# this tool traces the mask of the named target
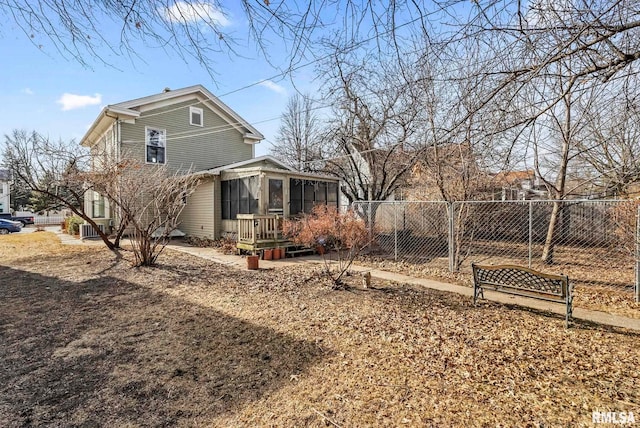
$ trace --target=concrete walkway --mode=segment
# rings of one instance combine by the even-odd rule
[[[352,270],[358,272],[370,272],[371,276],[379,279],[415,285],[431,289],[464,295],[471,299],[473,295],[473,288],[427,279],[419,278],[357,265],[353,265]],[[225,265],[240,269],[247,269],[246,257],[242,257],[235,255],[226,255],[213,248],[206,248],[194,247],[179,241],[174,241],[166,247],[168,248]],[[573,308],[573,318],[599,324],[630,329],[640,331],[640,320],[593,310]],[[537,310],[549,312],[564,316],[565,312],[564,305],[486,290],[485,299],[500,303],[517,305]],[[260,269],[272,269],[287,266],[306,264],[314,264],[319,265],[324,263],[320,255],[312,255],[274,261],[260,260]],[[89,240],[83,241],[61,232],[59,227],[47,227],[47,231],[55,232],[63,244],[70,245],[103,245],[101,241]]]

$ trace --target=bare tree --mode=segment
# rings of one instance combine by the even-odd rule
[[[105,153],[91,153],[74,143],[54,142],[34,132],[14,131],[5,141],[4,163],[34,192],[45,196],[55,204],[65,206],[93,227],[108,248],[115,252],[120,246],[120,239],[127,232],[130,236],[136,265],[153,265],[164,248],[170,235],[178,227],[178,218],[184,207],[186,200],[199,184],[199,178],[188,171],[173,171],[167,166],[148,166],[123,153],[122,158],[117,159]],[[112,235],[100,228],[90,212],[85,209],[85,199],[88,192],[95,192],[106,198],[118,217],[116,232]]]
[[[107,233],[103,232],[91,216],[84,208],[85,195],[91,188],[91,184],[85,180],[84,172],[88,169],[89,156],[88,152],[73,142],[67,143],[61,141],[53,142],[35,132],[29,132],[18,130],[14,130],[11,136],[5,136],[5,148],[3,162],[12,172],[13,176],[20,180],[34,193],[41,195],[55,207],[64,206],[88,223],[92,225],[106,245],[111,251],[117,248],[110,239]]]
[[[528,1],[494,0],[470,3],[466,0],[407,1],[346,0],[339,5],[323,0],[303,0],[294,2],[242,0],[239,5],[246,20],[250,39],[256,42],[269,61],[273,43],[284,44],[289,61],[282,75],[333,56],[334,50],[324,51],[325,44],[320,42],[330,36],[338,40],[342,54],[358,52],[395,59],[397,70],[406,82],[412,82],[410,63],[403,60],[411,41],[420,40],[425,49],[436,51],[440,61],[457,68],[466,62],[475,64],[466,76],[462,73],[454,77],[475,82],[480,90],[470,116],[486,115],[489,110],[502,119],[501,128],[507,129],[528,123],[562,101],[567,92],[537,102],[526,116],[521,113],[522,107],[516,100],[520,92],[541,84],[558,70],[558,63],[571,63],[571,77],[565,86],[565,91],[573,91],[576,86],[600,86],[604,82],[627,78],[638,73],[640,54],[640,9],[636,0],[536,0]],[[31,2],[9,0],[0,3],[0,13],[17,25],[36,47],[46,50],[51,43],[54,50],[87,66],[95,59],[106,63],[115,55],[135,57],[154,54],[152,47],[170,51],[186,60],[196,60],[214,76],[217,55],[234,56],[240,39],[246,34],[238,34],[229,23],[232,18],[229,3],[223,0],[193,1],[172,0],[123,2],[103,1],[92,2],[90,7],[82,0],[38,0]],[[475,45],[478,51],[470,56],[468,45]],[[119,28],[110,34],[104,28]]]
[[[129,232],[136,266],[149,266],[154,265],[168,242],[172,233],[180,226],[178,219],[186,204],[188,198],[195,190],[199,183],[199,178],[188,171],[172,171],[165,165],[149,166],[131,157],[119,162],[115,174],[111,171],[107,172],[108,182],[117,184],[107,187],[110,197],[120,213],[120,228]]]
[[[571,89],[567,89],[566,85],[572,85],[571,64],[558,64],[558,73],[549,77],[544,86],[537,87],[532,94],[531,104],[534,105],[536,100],[551,97],[558,93],[562,94],[562,102],[550,108],[528,126],[530,139],[533,149],[533,155],[536,174],[542,181],[553,202],[541,259],[545,264],[554,263],[554,249],[558,241],[558,227],[563,216],[565,204],[563,200],[584,184],[579,179],[571,181],[571,172],[577,161],[583,153],[579,135],[585,136],[585,128],[587,113],[595,108],[600,99],[601,94],[597,87],[589,86],[581,90],[581,86],[575,86]]]
[[[593,171],[594,185],[602,194],[628,197],[640,181],[640,96],[636,89],[636,83],[635,78],[631,87],[625,85],[617,89],[613,88],[606,97],[603,93],[597,109],[587,112],[585,131],[580,135],[578,140],[581,150],[580,159],[585,170]]]
[[[329,98],[334,106],[332,117],[328,122],[328,130],[324,138],[325,152],[333,154],[326,162],[325,171],[340,178],[343,184],[342,191],[351,202],[359,200],[385,200],[392,196],[396,190],[405,183],[406,177],[424,149],[423,142],[418,136],[420,128],[418,124],[419,110],[410,88],[394,70],[394,64],[377,62],[372,58],[351,58],[352,64],[338,53],[334,59],[331,70],[332,85],[329,89]]]
[[[237,35],[237,28],[231,25],[232,15],[222,0],[200,1],[167,0],[157,1],[144,0],[127,2],[119,1],[96,1],[89,4],[82,0],[38,0],[31,2],[10,0],[0,2],[0,13],[14,22],[24,34],[38,49],[57,52],[61,56],[74,60],[85,66],[90,66],[93,60],[112,66],[110,58],[117,55],[145,60],[140,52],[154,50],[171,52],[186,61],[194,60],[201,64],[211,75],[215,75],[215,55],[220,54],[241,56],[236,52],[240,37],[244,38],[246,34]],[[269,59],[270,41],[285,42],[294,59],[299,59],[307,49],[309,40],[315,28],[320,26],[318,11],[285,2],[271,7],[270,1],[253,2],[249,0],[242,0],[239,4],[248,23],[247,32]],[[114,28],[114,32],[106,32],[105,28]]]
[[[299,171],[314,171],[314,161],[322,159],[321,132],[320,122],[315,112],[315,106],[309,94],[304,95],[296,94],[289,99],[286,110],[282,116],[281,123],[276,140],[270,151],[273,155]]]

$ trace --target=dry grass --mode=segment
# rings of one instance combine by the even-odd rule
[[[639,334],[583,324],[566,331],[561,318],[489,303],[473,308],[466,297],[374,281],[374,288],[333,291],[304,267],[246,272],[172,252],[163,255],[160,268],[131,269],[126,257],[119,259],[99,248],[60,247],[49,233],[0,237],[0,338],[0,419],[4,425],[223,426],[590,426],[592,410],[633,411],[640,418]]]
[[[69,246],[62,245],[58,239],[56,239],[54,234],[49,232],[24,233],[1,236],[0,245],[0,258],[4,261],[22,260],[30,256],[49,255],[59,255],[73,252]]]

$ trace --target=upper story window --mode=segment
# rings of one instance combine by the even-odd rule
[[[146,163],[152,163],[165,164],[166,137],[166,130],[146,127]]]
[[[190,107],[190,124],[192,125],[199,126],[203,126],[203,110],[202,108]]]

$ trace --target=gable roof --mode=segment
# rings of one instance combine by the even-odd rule
[[[524,180],[531,180],[535,178],[535,170],[521,170],[519,171],[503,171],[496,173],[493,180],[497,183],[507,185],[513,185],[519,183]]]
[[[220,176],[223,172],[232,170],[247,172],[251,171],[258,172],[273,172],[282,173],[294,178],[318,180],[341,181],[338,177],[313,173],[302,172],[295,169],[275,158],[268,155],[258,157],[202,171],[194,172],[193,175],[200,176]]]
[[[81,145],[89,146],[107,130],[108,126],[118,119],[124,120],[137,118],[141,116],[141,109],[152,104],[169,102],[173,99],[181,98],[185,96],[194,95],[201,99],[203,103],[217,113],[220,117],[240,131],[244,130],[244,139],[258,142],[265,138],[261,133],[203,86],[199,84],[175,90],[166,90],[161,93],[122,102],[104,107],[80,142]]]
[[[203,174],[209,175],[219,175],[222,171],[244,167],[250,167],[255,164],[265,163],[269,163],[273,164],[280,169],[290,171],[294,171],[296,170],[282,162],[271,156],[266,155],[242,161],[231,164],[221,166],[200,172]]]

